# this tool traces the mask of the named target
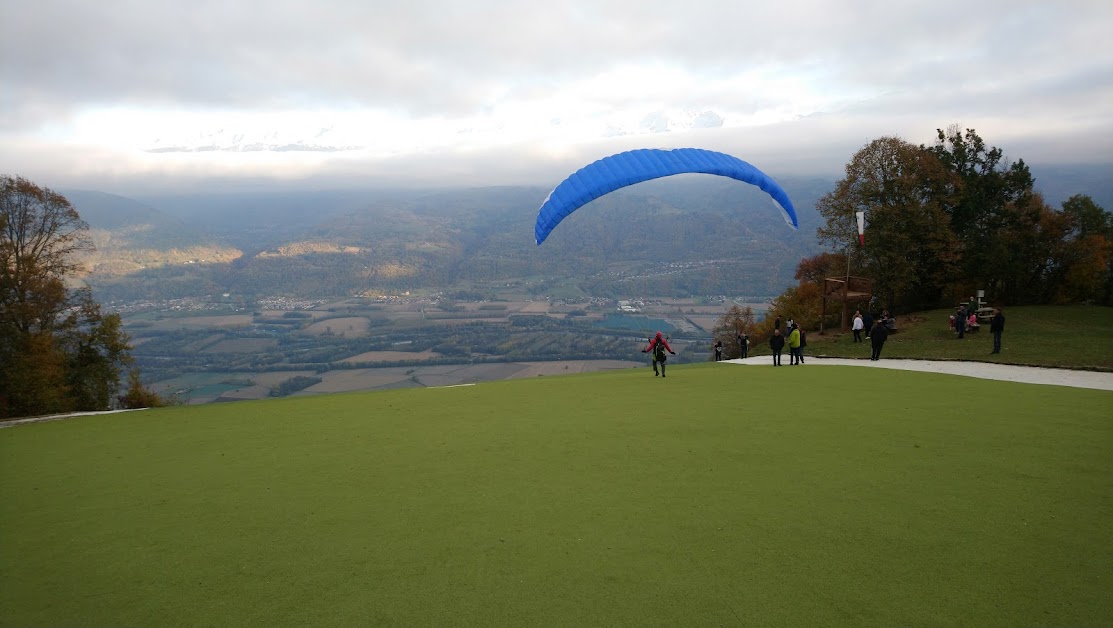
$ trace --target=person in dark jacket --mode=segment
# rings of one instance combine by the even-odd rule
[[[655,377],[659,374],[661,377],[665,377],[665,364],[667,357],[665,353],[667,351],[669,354],[676,355],[671,349],[661,332],[657,332],[655,337],[643,352],[651,353],[653,360],[652,361]],[[658,364],[659,362],[660,368],[658,373]]]
[[[872,331],[874,321],[873,316],[868,309],[863,316],[863,325],[865,332],[865,336],[868,340]]]
[[[714,350],[714,361],[722,361],[723,357],[723,345],[721,340],[716,340],[713,348]]]
[[[785,338],[781,334],[779,329],[775,329],[773,334],[770,339],[770,347],[772,351],[774,366],[781,366],[781,353],[785,345]]]
[[[1001,350],[1001,338],[1005,323],[1005,318],[1001,309],[996,307],[993,318],[991,319],[990,330],[993,336],[993,349],[991,353],[995,354],[999,354]]]
[[[886,341],[889,332],[883,320],[879,318],[875,323],[873,328],[869,336],[872,348],[871,361],[878,361],[884,344]]]
[[[748,357],[748,348],[749,344],[748,333],[740,332],[737,337],[740,349],[740,358],[745,359]]]

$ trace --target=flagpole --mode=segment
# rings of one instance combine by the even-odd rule
[[[848,293],[850,277],[850,246],[848,246],[846,251],[847,263],[847,272],[843,286],[844,292],[842,300],[842,310],[840,320],[840,332],[845,333],[847,324],[848,312]]]
[[[845,332],[848,320],[848,296],[850,280],[851,260],[851,250],[854,244],[848,244],[846,249],[847,265],[844,287],[842,314],[840,324],[840,331]],[[859,211],[855,213],[855,220],[857,228],[858,244],[863,246],[864,242],[864,212]]]

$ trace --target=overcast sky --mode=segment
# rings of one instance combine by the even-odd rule
[[[555,184],[567,173],[590,161],[628,148],[693,146],[730,152],[771,173],[838,174],[856,150],[874,138],[894,134],[916,143],[932,143],[936,127],[973,127],[991,144],[1031,163],[1113,162],[1113,4],[1107,0],[1026,2],[989,0],[748,2],[744,0],[629,1],[371,0],[0,0],[0,173],[23,175],[50,187],[90,187],[111,192],[252,182],[277,185],[388,184]]]

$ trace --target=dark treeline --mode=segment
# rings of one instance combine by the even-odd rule
[[[934,145],[914,145],[894,137],[877,138],[858,151],[846,166],[846,176],[815,205],[825,222],[817,229],[819,240],[831,250],[798,261],[794,285],[775,298],[764,322],[736,307],[718,322],[714,336],[730,348],[740,330],[764,341],[771,332],[773,316],[791,317],[805,329],[819,328],[825,279],[852,275],[873,280],[873,300],[848,305],[878,315],[885,309],[894,314],[954,306],[983,291],[983,303],[1000,306],[1013,305],[1085,303],[1113,306],[1113,215],[1084,194],[1072,195],[1057,208],[1050,206],[1035,189],[1035,181],[1024,160],[1008,161],[1002,149],[989,146],[973,129],[938,130]],[[842,303],[833,302],[828,310],[827,326],[838,326]],[[864,213],[864,245],[859,245],[856,213]]]
[[[819,239],[833,251],[804,261],[797,269],[798,290],[832,276],[846,275],[849,261],[850,274],[874,279],[875,309],[885,308],[894,313],[952,305],[983,289],[990,304],[1113,303],[1113,216],[1087,196],[1075,195],[1054,209],[1034,189],[1034,180],[1024,160],[1006,161],[1002,149],[991,147],[973,130],[940,129],[934,146],[916,146],[894,137],[876,139],[856,153],[846,168],[846,176],[816,206],[826,223],[818,230]],[[858,245],[855,212],[865,212],[865,246]]]

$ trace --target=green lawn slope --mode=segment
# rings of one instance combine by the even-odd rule
[[[1113,307],[1074,305],[1070,306],[1028,306],[1004,309],[1006,324],[1002,339],[1002,353],[991,355],[992,339],[988,324],[983,324],[980,331],[967,334],[960,340],[948,327],[948,318],[953,310],[938,310],[897,317],[898,332],[889,336],[883,351],[883,357],[898,358],[980,361],[1023,365],[1108,371],[1113,369]],[[821,335],[817,332],[809,333],[807,353],[814,355],[869,358],[870,342],[854,344],[851,332],[839,333],[837,329]],[[767,353],[765,343],[756,343]]]
[[[954,376],[833,366],[795,369],[703,363],[670,367],[668,379],[653,378],[648,367],[619,372],[499,382],[467,387],[419,389],[161,409],[25,425],[0,430],[0,626],[547,625],[831,625],[1106,626],[1113,622],[1113,392],[981,380]]]

